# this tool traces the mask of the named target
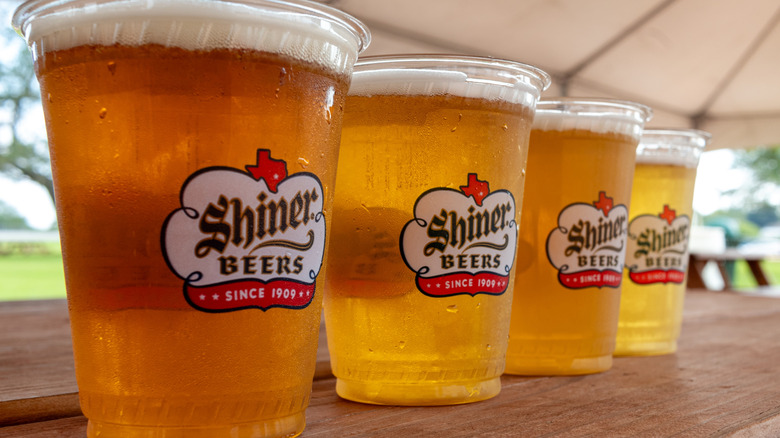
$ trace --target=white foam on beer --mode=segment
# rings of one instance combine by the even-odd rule
[[[537,106],[533,125],[533,129],[548,131],[583,130],[598,133],[612,133],[630,136],[638,141],[645,121],[641,116],[617,112],[585,111],[568,112],[563,110],[541,108]]]
[[[710,138],[708,134],[701,131],[687,130],[673,131],[669,130],[661,131],[651,131],[644,132],[637,148],[637,163],[647,164],[668,165],[692,168],[696,168],[703,151]]]
[[[206,2],[194,0],[127,0],[103,4],[86,4],[79,8],[67,8],[38,16],[24,24],[22,29],[29,42],[33,43],[37,55],[47,52],[85,45],[115,45],[138,46],[148,44],[156,44],[188,50],[245,49],[276,53],[319,65],[339,73],[349,72],[361,47],[360,38],[347,28],[332,21],[298,12],[264,9],[238,3],[218,2]]]
[[[468,73],[463,71],[417,68],[391,68],[361,71],[358,67],[353,74],[352,81],[349,94],[358,96],[391,95],[425,96],[448,95],[470,98],[476,98],[494,101],[502,101],[533,106],[540,93],[539,89],[530,83],[515,79],[505,80],[493,80],[482,77],[475,77],[476,70]]]
[[[668,165],[681,167],[696,168],[699,160],[699,155],[697,154],[692,155],[689,151],[685,151],[677,149],[670,149],[662,153],[661,152],[637,154],[636,163],[660,165]]]

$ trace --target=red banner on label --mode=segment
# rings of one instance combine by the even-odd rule
[[[417,277],[416,281],[418,289],[425,294],[431,296],[440,297],[463,294],[475,295],[479,293],[494,295],[499,295],[504,293],[508,286],[508,277],[492,273],[483,272],[478,274],[464,273],[458,273],[445,275],[434,277]]]
[[[655,270],[640,272],[629,272],[629,277],[634,283],[641,284],[666,283],[675,283],[680,284],[684,282],[685,276],[685,272],[678,270],[662,270]]]
[[[266,283],[258,280],[244,280],[200,287],[185,283],[185,295],[190,304],[203,311],[222,312],[247,308],[258,308],[264,310],[272,307],[295,308],[304,308],[308,306],[314,297],[315,283],[307,284],[285,280],[277,280]]]
[[[594,270],[588,270],[571,273],[559,273],[559,280],[561,284],[569,288],[604,287],[617,287],[621,285],[622,276],[620,272],[612,270],[606,270],[602,271]]]

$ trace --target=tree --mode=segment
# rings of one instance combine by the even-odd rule
[[[750,176],[746,183],[737,189],[724,193],[734,200],[734,205],[739,205],[743,211],[752,213],[757,224],[766,226],[766,221],[779,217],[780,209],[780,146],[734,151],[734,158],[733,167],[747,171]]]
[[[776,147],[760,148],[739,151],[735,155],[735,165],[748,168],[754,172],[754,177],[759,181],[780,186],[780,146]]]
[[[15,230],[27,230],[31,228],[24,218],[12,207],[0,200],[0,230],[6,229]]]
[[[760,227],[762,227],[776,223],[780,219],[778,216],[778,210],[777,206],[773,206],[768,204],[764,204],[747,213],[746,218],[753,223]]]
[[[43,127],[33,122],[33,113],[41,111],[40,93],[35,77],[30,54],[23,40],[8,26],[0,26],[0,47],[4,48],[2,52],[3,61],[0,65],[0,173],[14,180],[28,179],[45,187],[54,203],[54,195],[48,148]],[[0,15],[5,15],[6,10],[2,10]],[[7,3],[2,9],[8,8]]]

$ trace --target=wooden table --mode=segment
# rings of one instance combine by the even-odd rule
[[[642,358],[616,358],[613,369],[602,374],[574,377],[526,377],[504,376],[502,394],[490,400],[467,405],[440,407],[381,407],[348,402],[337,397],[327,363],[327,352],[322,341],[304,437],[419,437],[610,436],[738,436],[780,436],[780,299],[691,289],[686,300],[683,333],[677,354]],[[83,437],[87,422],[78,409],[66,307],[63,301],[0,303],[0,426],[0,437]]]
[[[747,253],[734,249],[729,249],[725,251],[717,253],[692,253],[688,256],[690,261],[689,265],[687,285],[690,288],[706,288],[703,278],[704,267],[710,262],[715,263],[721,275],[725,290],[732,289],[732,282],[726,266],[727,262],[745,261],[759,288],[766,288],[770,286],[770,281],[760,264],[768,258],[768,254]]]

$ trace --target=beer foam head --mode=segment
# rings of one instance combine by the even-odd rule
[[[637,150],[637,163],[650,164],[661,164],[693,168],[697,167],[700,156],[711,138],[711,134],[707,132],[693,129],[649,129],[643,131]]]
[[[533,107],[541,94],[549,85],[550,79],[546,73],[534,67],[509,61],[487,58],[441,55],[422,55],[408,56],[397,55],[361,58],[355,66],[349,94],[362,96],[383,95],[410,95],[421,96],[448,95],[489,100],[498,100],[523,104]]]
[[[634,137],[638,141],[644,125],[652,116],[652,110],[647,106],[632,102],[608,99],[572,98],[542,99],[537,105],[534,121],[533,129],[545,131],[584,130],[599,133],[615,133]]]
[[[349,72],[359,52],[366,48],[370,40],[368,29],[354,18],[335,9],[315,3],[273,0],[235,0],[213,1],[183,0],[111,0],[103,2],[57,2],[49,0],[35,0],[23,4],[14,15],[13,24],[26,38],[36,57],[48,52],[86,45],[118,45],[133,46],[156,44],[188,50],[245,49],[276,53],[323,66],[339,73]]]

